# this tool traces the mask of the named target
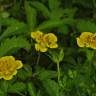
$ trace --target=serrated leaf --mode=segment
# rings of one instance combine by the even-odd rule
[[[33,7],[34,6],[38,11],[42,12],[42,13],[44,17],[49,18],[50,16],[50,12],[46,6],[44,4],[37,1],[31,3]]]
[[[48,70],[42,69],[40,67],[40,69],[35,72],[37,73],[35,73],[37,78],[41,80],[47,80],[45,79],[55,78],[57,76],[57,72],[55,71]]]
[[[0,93],[2,94],[7,94],[8,89],[9,85],[9,82],[4,80],[1,80],[0,83]],[[0,96],[1,96],[1,95],[0,94]],[[5,96],[6,96],[7,95],[5,95]]]
[[[28,82],[27,87],[28,85],[28,91],[30,95],[31,96],[37,96],[36,93],[36,91],[33,84],[31,83],[33,82]]]
[[[21,37],[16,37],[18,38],[14,37],[12,38],[8,39],[10,38],[5,39],[2,43],[1,41],[0,50],[0,56],[8,55],[7,54],[7,53],[10,54],[17,50],[21,48],[26,48],[28,51],[30,48],[30,44],[25,38]],[[14,51],[13,52],[13,50],[14,50]]]
[[[57,64],[61,62],[63,60],[64,56],[64,49],[63,48],[59,48],[61,49],[56,51],[57,50],[53,51],[50,50],[49,52],[48,50],[49,54],[48,55],[51,60]]]
[[[37,13],[36,15],[36,9],[30,6],[29,2],[25,1],[25,9],[27,20],[27,21],[29,28],[30,31],[34,31],[33,30],[36,25],[36,17]]]
[[[49,95],[50,96],[60,96],[59,92],[59,88],[58,84],[54,81],[49,79],[45,80],[43,80],[42,83],[45,90]]]
[[[63,16],[64,18],[64,9],[63,8],[60,8],[53,10],[50,15],[50,19],[53,20],[60,20]]]
[[[16,93],[24,91],[26,89],[26,85],[22,82],[17,82],[9,86],[8,91],[10,93]]]
[[[39,30],[52,28],[59,27],[64,24],[72,24],[76,21],[73,19],[71,19],[67,18],[69,19],[57,20],[51,20],[45,21],[39,25],[36,29]]]
[[[27,65],[24,65],[23,69],[19,70],[17,76],[19,79],[24,80],[25,80],[32,77],[32,70],[31,66],[30,66],[26,64]]]
[[[48,0],[48,5],[51,11],[50,18],[50,19],[55,20],[61,19],[59,18],[63,16],[63,10],[64,9],[60,8],[60,1],[58,0]]]
[[[39,25],[37,29],[38,30],[46,29],[50,28],[57,27],[63,24],[64,23],[61,19],[61,21],[56,21],[48,20],[50,21],[46,21]]]
[[[0,38],[1,41],[4,37],[12,36],[13,35],[17,35],[24,34],[26,32],[27,28],[25,24],[23,23],[17,23],[7,28],[3,33]]]
[[[75,14],[75,12],[78,10],[75,8],[65,8],[64,10],[63,8],[63,13],[64,17],[71,18],[73,18]]]
[[[73,17],[76,10],[75,11],[75,7],[74,9],[70,8],[69,10],[69,8],[65,8],[65,9],[60,6],[60,2],[61,4],[60,0],[48,0],[49,7],[51,11],[50,18],[50,19],[54,20],[58,20],[62,18],[63,17],[64,18],[65,17],[70,18],[71,17],[72,18]]]
[[[17,20],[13,18],[0,18],[0,24],[3,25],[8,26],[20,23],[20,21]],[[21,23],[22,23],[23,22],[21,22]]]

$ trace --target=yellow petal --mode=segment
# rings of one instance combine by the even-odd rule
[[[0,73],[0,79],[4,78],[3,77],[3,75],[1,71]]]
[[[80,38],[85,38],[89,36],[93,36],[94,34],[90,32],[82,32],[80,36]]]
[[[40,51],[40,45],[39,44],[35,44],[35,47],[36,51]]]
[[[47,33],[49,34],[45,34],[44,37],[45,42],[57,42],[57,38],[55,34],[51,33]]]
[[[90,45],[90,46],[92,49],[96,49],[96,42],[92,42]]]
[[[17,70],[15,70],[12,75],[16,75],[17,74]]]
[[[10,80],[14,77],[11,75],[5,75],[4,74],[3,79],[8,80]]]
[[[40,50],[42,52],[47,52],[48,48],[44,47],[41,47]]]
[[[84,42],[81,41],[80,38],[76,38],[77,42],[77,45],[80,47],[85,47]]]
[[[23,67],[23,63],[19,60],[16,60],[15,63],[16,65],[16,69],[19,69]]]
[[[38,51],[45,52],[49,49],[47,48],[43,45],[39,44],[35,44],[35,49]]]
[[[11,61],[15,61],[15,58],[12,56],[3,56],[5,57],[1,57],[0,60],[1,61],[6,61],[4,60]]]
[[[39,31],[35,31],[37,32],[31,32],[31,37],[37,41],[38,43],[39,40],[39,38],[40,40],[43,35],[43,32]]]
[[[56,43],[52,43],[48,46],[51,48],[58,48],[58,44]]]

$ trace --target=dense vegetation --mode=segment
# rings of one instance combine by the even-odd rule
[[[96,0],[0,0],[0,56],[1,58],[5,56],[14,56],[17,60],[21,60],[23,64],[23,68],[18,70],[17,74],[10,80],[8,80],[0,79],[0,96],[96,96],[96,53],[95,49],[83,47],[83,48],[79,47],[77,44],[76,38],[83,32],[91,32],[95,33],[96,31]],[[57,37],[58,41],[57,40],[58,48],[52,48],[54,49],[49,48],[47,52],[40,52],[36,51],[35,46],[34,48],[35,42],[31,37],[31,33],[36,31],[40,31],[45,34],[52,33]]]

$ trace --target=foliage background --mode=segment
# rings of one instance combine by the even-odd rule
[[[96,54],[95,50],[84,48],[79,48],[77,45],[76,41],[76,37],[80,35],[81,32],[87,31],[92,32],[96,32],[96,1],[94,0],[0,0],[0,57],[8,55],[12,55],[16,57],[18,59],[22,60],[24,64],[24,68],[20,70],[16,76],[12,80],[8,81],[0,80],[0,96],[96,96]],[[57,35],[58,39],[59,48],[55,50],[51,50],[51,55],[58,59],[58,58],[63,60],[60,61],[60,70],[61,76],[59,82],[57,80],[57,68],[55,62],[53,58],[49,59],[48,53],[39,53],[35,51],[34,47],[34,43],[30,36],[30,33],[36,30],[40,30],[47,33],[52,32]],[[38,53],[40,56],[40,60],[38,66],[36,63],[38,57]],[[62,52],[62,55],[60,49],[64,49],[64,53]],[[63,53],[64,59],[62,56]]]

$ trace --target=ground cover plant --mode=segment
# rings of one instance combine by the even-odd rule
[[[94,0],[0,0],[0,96],[96,96],[96,1]]]

